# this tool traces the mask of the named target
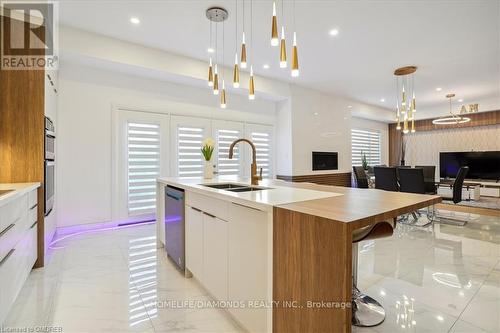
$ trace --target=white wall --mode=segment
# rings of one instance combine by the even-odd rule
[[[275,124],[275,102],[258,100],[251,104],[245,96],[233,96],[227,110],[220,109],[216,98],[207,89],[203,89],[131,76],[63,62],[60,67],[59,84],[57,154],[58,158],[57,181],[57,219],[59,227],[79,224],[109,221],[112,215],[112,110],[114,106],[122,106],[134,109],[173,113],[231,120],[248,121],[258,123]]]
[[[347,107],[348,102],[344,99],[339,97],[334,97],[312,90],[296,86],[292,86],[292,124],[293,132],[292,136],[293,158],[293,175],[303,175],[315,173],[331,173],[332,171],[312,171],[312,151],[331,151],[338,152],[339,168],[339,172],[350,171],[350,111]]]
[[[407,150],[405,159],[408,165],[436,165],[436,179],[439,179],[439,152],[446,152],[475,151],[500,151],[500,125],[492,125],[490,126],[485,126],[431,131],[417,132],[411,135],[408,135]]]
[[[381,138],[381,164],[389,165],[389,135],[388,124],[382,122],[364,119],[356,117],[352,117],[351,122],[351,128],[364,129],[376,130],[380,132]]]

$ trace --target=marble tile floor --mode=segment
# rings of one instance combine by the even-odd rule
[[[195,280],[183,278],[167,259],[163,250],[156,251],[155,226],[150,224],[108,231],[90,232],[65,238],[53,244],[46,267],[32,271],[4,325],[4,329],[46,327],[65,332],[239,332],[243,331],[223,310],[198,306],[211,299]],[[425,228],[398,224],[393,237],[360,243],[359,249],[359,288],[381,302],[387,313],[386,320],[381,325],[371,328],[353,328],[353,332],[468,332],[500,332],[500,221],[497,217],[477,216],[465,227],[436,224]]]

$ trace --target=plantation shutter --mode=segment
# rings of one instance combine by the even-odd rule
[[[127,156],[128,170],[128,214],[131,216],[154,213],[156,208],[156,179],[160,173],[160,128],[159,124],[130,121],[127,124],[127,146],[128,152]]]
[[[177,131],[177,158],[178,176],[184,178],[195,178],[203,176],[203,167],[204,163],[201,152],[202,143],[204,139],[204,128],[195,126],[178,126]]]
[[[367,162],[369,166],[381,165],[381,137],[380,132],[375,130],[357,129],[351,129],[351,134],[352,166],[362,166],[362,152],[366,155]]]

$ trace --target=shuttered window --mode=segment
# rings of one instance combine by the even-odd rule
[[[160,136],[159,125],[155,124],[138,122],[127,122],[127,128],[128,170],[128,212],[129,216],[133,216],[154,213],[156,206],[156,178],[159,177],[160,167]]]
[[[203,176],[203,161],[201,152],[202,142],[204,138],[204,129],[200,127],[195,127],[179,126],[177,129],[177,146],[178,152],[177,156],[178,158],[177,164],[178,168],[178,176],[182,178],[195,178]]]
[[[262,167],[262,178],[272,178],[273,171],[272,166],[271,152],[272,146],[271,147],[272,141],[271,133],[266,131],[250,131],[250,137],[256,148],[257,158],[257,172],[259,173]],[[250,157],[250,162],[251,160],[251,154]]]
[[[381,137],[379,131],[362,129],[351,129],[352,166],[362,166],[362,154],[365,154],[369,166],[381,165]]]
[[[217,167],[219,175],[229,175],[240,176],[240,162],[241,164],[240,151],[237,144],[235,147],[233,153],[233,158],[229,160],[229,148],[232,142],[240,138],[241,132],[238,130],[220,129],[216,131],[217,151]]]

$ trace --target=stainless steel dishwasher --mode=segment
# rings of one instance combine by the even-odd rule
[[[168,255],[181,271],[184,272],[185,268],[185,220],[184,191],[185,190],[168,185],[165,189],[165,217],[164,221],[165,225],[165,248]]]

